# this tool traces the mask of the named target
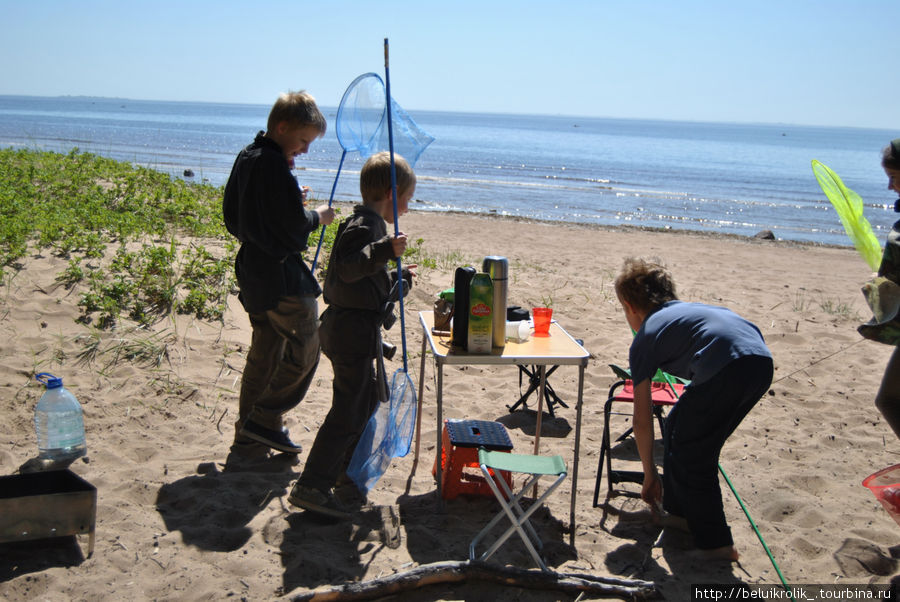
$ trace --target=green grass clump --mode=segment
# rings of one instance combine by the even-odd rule
[[[0,167],[4,176],[0,182],[0,266],[12,265],[25,254],[29,242],[34,241],[39,248],[48,248],[63,257],[79,252],[89,257],[99,257],[110,240],[132,240],[145,235],[168,238],[175,233],[201,237],[223,237],[226,233],[221,217],[221,187],[184,182],[157,171],[74,150],[66,155],[28,150],[0,149]]]
[[[178,180],[160,172],[73,149],[69,154],[0,148],[0,278],[7,284],[6,272],[19,269],[30,246],[70,260],[66,269],[57,275],[57,281],[71,289],[79,286],[81,321],[112,329],[124,315],[143,326],[177,312],[208,320],[223,320],[228,295],[236,291],[233,263],[239,244],[225,229],[221,212],[223,188]],[[337,226],[336,222],[327,229],[319,264],[325,266]],[[217,243],[218,252],[198,243],[197,239]],[[318,242],[318,232],[310,236],[311,251]],[[117,248],[108,261],[112,244]]]

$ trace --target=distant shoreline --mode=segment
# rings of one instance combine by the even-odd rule
[[[841,129],[885,132],[889,127],[837,125],[828,124],[755,121],[719,121],[680,119],[655,117],[628,117],[608,115],[587,115],[552,113],[529,113],[486,111],[457,111],[411,107],[405,107],[408,113],[423,114],[474,115],[551,118],[566,120],[590,120],[594,119],[629,122],[688,123],[714,125],[758,126],[769,127]],[[258,107],[267,113],[271,105],[267,102],[233,102],[214,100],[194,100],[148,99],[124,97],[113,97],[86,95],[72,95],[64,94],[47,96],[28,94],[0,94],[0,100],[5,98],[28,99],[60,99],[109,101],[118,102],[219,105],[249,107]],[[319,105],[324,112],[336,113],[338,106],[324,103]],[[572,127],[578,127],[578,123],[573,123]]]

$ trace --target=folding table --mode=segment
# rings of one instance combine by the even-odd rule
[[[546,394],[546,372],[548,366],[561,365],[579,366],[576,412],[576,421],[571,479],[570,522],[570,543],[574,546],[575,528],[575,515],[584,379],[584,373],[590,353],[555,321],[551,325],[548,338],[531,336],[522,343],[508,341],[503,349],[494,348],[490,354],[471,354],[458,347],[451,346],[449,334],[432,333],[433,311],[423,311],[418,314],[423,331],[419,380],[418,403],[414,466],[417,465],[420,446],[422,406],[423,402],[425,366],[427,351],[430,347],[434,358],[437,381],[436,390],[436,401],[437,417],[436,457],[440,458],[442,453],[443,403],[442,393],[444,365],[527,365],[540,366],[541,386],[538,401],[536,430],[533,454],[540,455],[539,451],[543,404]],[[437,474],[438,500],[442,500],[442,481],[441,466],[438,462]]]

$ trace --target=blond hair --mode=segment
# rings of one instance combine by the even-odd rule
[[[665,303],[677,299],[675,284],[671,274],[659,263],[651,262],[636,258],[627,258],[620,273],[616,279],[614,284],[617,295],[637,310],[645,312],[650,312]]]
[[[369,204],[379,201],[392,192],[390,166],[390,152],[382,151],[371,156],[365,163],[360,174],[360,191],[364,204]],[[411,166],[402,156],[395,154],[394,161],[398,196],[402,196],[416,185],[416,176]]]
[[[318,130],[320,137],[325,134],[327,127],[327,121],[319,109],[313,97],[305,91],[294,92],[290,91],[280,95],[270,111],[267,122],[267,128],[269,132],[275,131],[279,123],[286,122],[292,127],[313,126]]]

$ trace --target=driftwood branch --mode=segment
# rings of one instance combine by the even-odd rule
[[[322,602],[362,600],[370,600],[435,584],[456,583],[468,580],[478,580],[529,589],[556,590],[573,594],[582,593],[632,600],[650,599],[659,596],[655,584],[647,581],[569,573],[546,572],[468,561],[444,561],[419,566],[407,571],[368,581],[351,583],[304,592],[292,598],[293,602]]]

